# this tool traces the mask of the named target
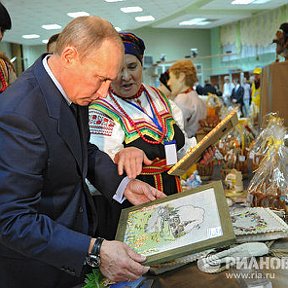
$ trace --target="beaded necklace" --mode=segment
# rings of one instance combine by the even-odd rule
[[[128,97],[124,98],[127,99],[135,99],[139,98],[144,90],[144,87],[142,83],[138,91],[135,95]],[[115,95],[118,97],[122,97],[120,96],[115,92],[111,86],[110,85],[109,91],[110,91]]]
[[[161,121],[160,122],[162,129],[161,135],[159,140],[150,140],[146,138],[145,137],[142,133],[138,126],[136,124],[126,112],[120,105],[114,97],[111,92],[109,90],[109,94],[112,100],[119,110],[128,120],[131,126],[136,130],[139,135],[143,140],[144,141],[150,144],[161,144],[165,136],[167,131],[166,126],[162,118],[159,114],[151,97],[148,92],[142,84],[141,86],[141,92],[143,91],[147,97],[152,106],[154,112],[155,112],[157,119]],[[130,99],[141,97],[140,96],[137,92],[137,97],[134,96],[129,98]]]

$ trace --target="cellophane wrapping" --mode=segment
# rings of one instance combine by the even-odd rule
[[[287,128],[283,126],[284,121],[276,115],[269,115],[267,125],[255,140],[255,144],[251,152],[262,156],[262,158],[258,168],[257,168],[248,188],[248,202],[253,206],[269,207],[273,209],[278,209],[287,211],[288,203],[288,149],[285,145],[284,140],[288,135]]]

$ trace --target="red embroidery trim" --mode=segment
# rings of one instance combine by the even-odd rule
[[[162,176],[161,174],[157,174],[153,176],[154,178],[155,188],[163,192],[164,192],[164,189]]]

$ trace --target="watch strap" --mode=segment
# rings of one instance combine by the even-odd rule
[[[98,256],[100,256],[100,252],[101,246],[104,240],[104,238],[98,237],[95,241],[91,251],[90,254]]]

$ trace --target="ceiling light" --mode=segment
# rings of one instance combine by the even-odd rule
[[[113,2],[121,2],[126,0],[103,0],[106,2],[112,3]]]
[[[245,5],[250,4],[255,0],[235,0],[230,3],[233,5]]]
[[[120,32],[122,29],[121,28],[116,26],[117,27],[114,27],[117,32]]]
[[[44,29],[49,30],[61,29],[63,27],[57,24],[46,24],[48,25],[44,25],[40,26]]]
[[[47,44],[49,40],[47,39],[43,40],[42,39],[42,43]]]
[[[205,18],[196,18],[189,20],[180,22],[179,24],[180,26],[189,25],[199,25],[199,23],[203,22],[208,19]]]
[[[22,38],[27,39],[33,39],[40,38],[40,35],[34,34],[29,34],[25,35],[22,35]]]
[[[144,22],[153,21],[156,19],[152,16],[150,15],[148,16],[139,16],[135,17],[135,20],[138,22]]]
[[[89,16],[90,14],[86,12],[82,11],[80,12],[73,12],[67,13],[68,16],[74,18],[80,17],[83,16]]]
[[[255,4],[262,4],[272,1],[270,0],[256,0],[252,3]]]
[[[143,10],[141,7],[137,6],[133,7],[126,7],[120,8],[121,11],[125,13],[129,13],[142,12]]]
[[[200,22],[194,25],[203,26],[207,25],[211,23],[210,21],[204,21]]]

